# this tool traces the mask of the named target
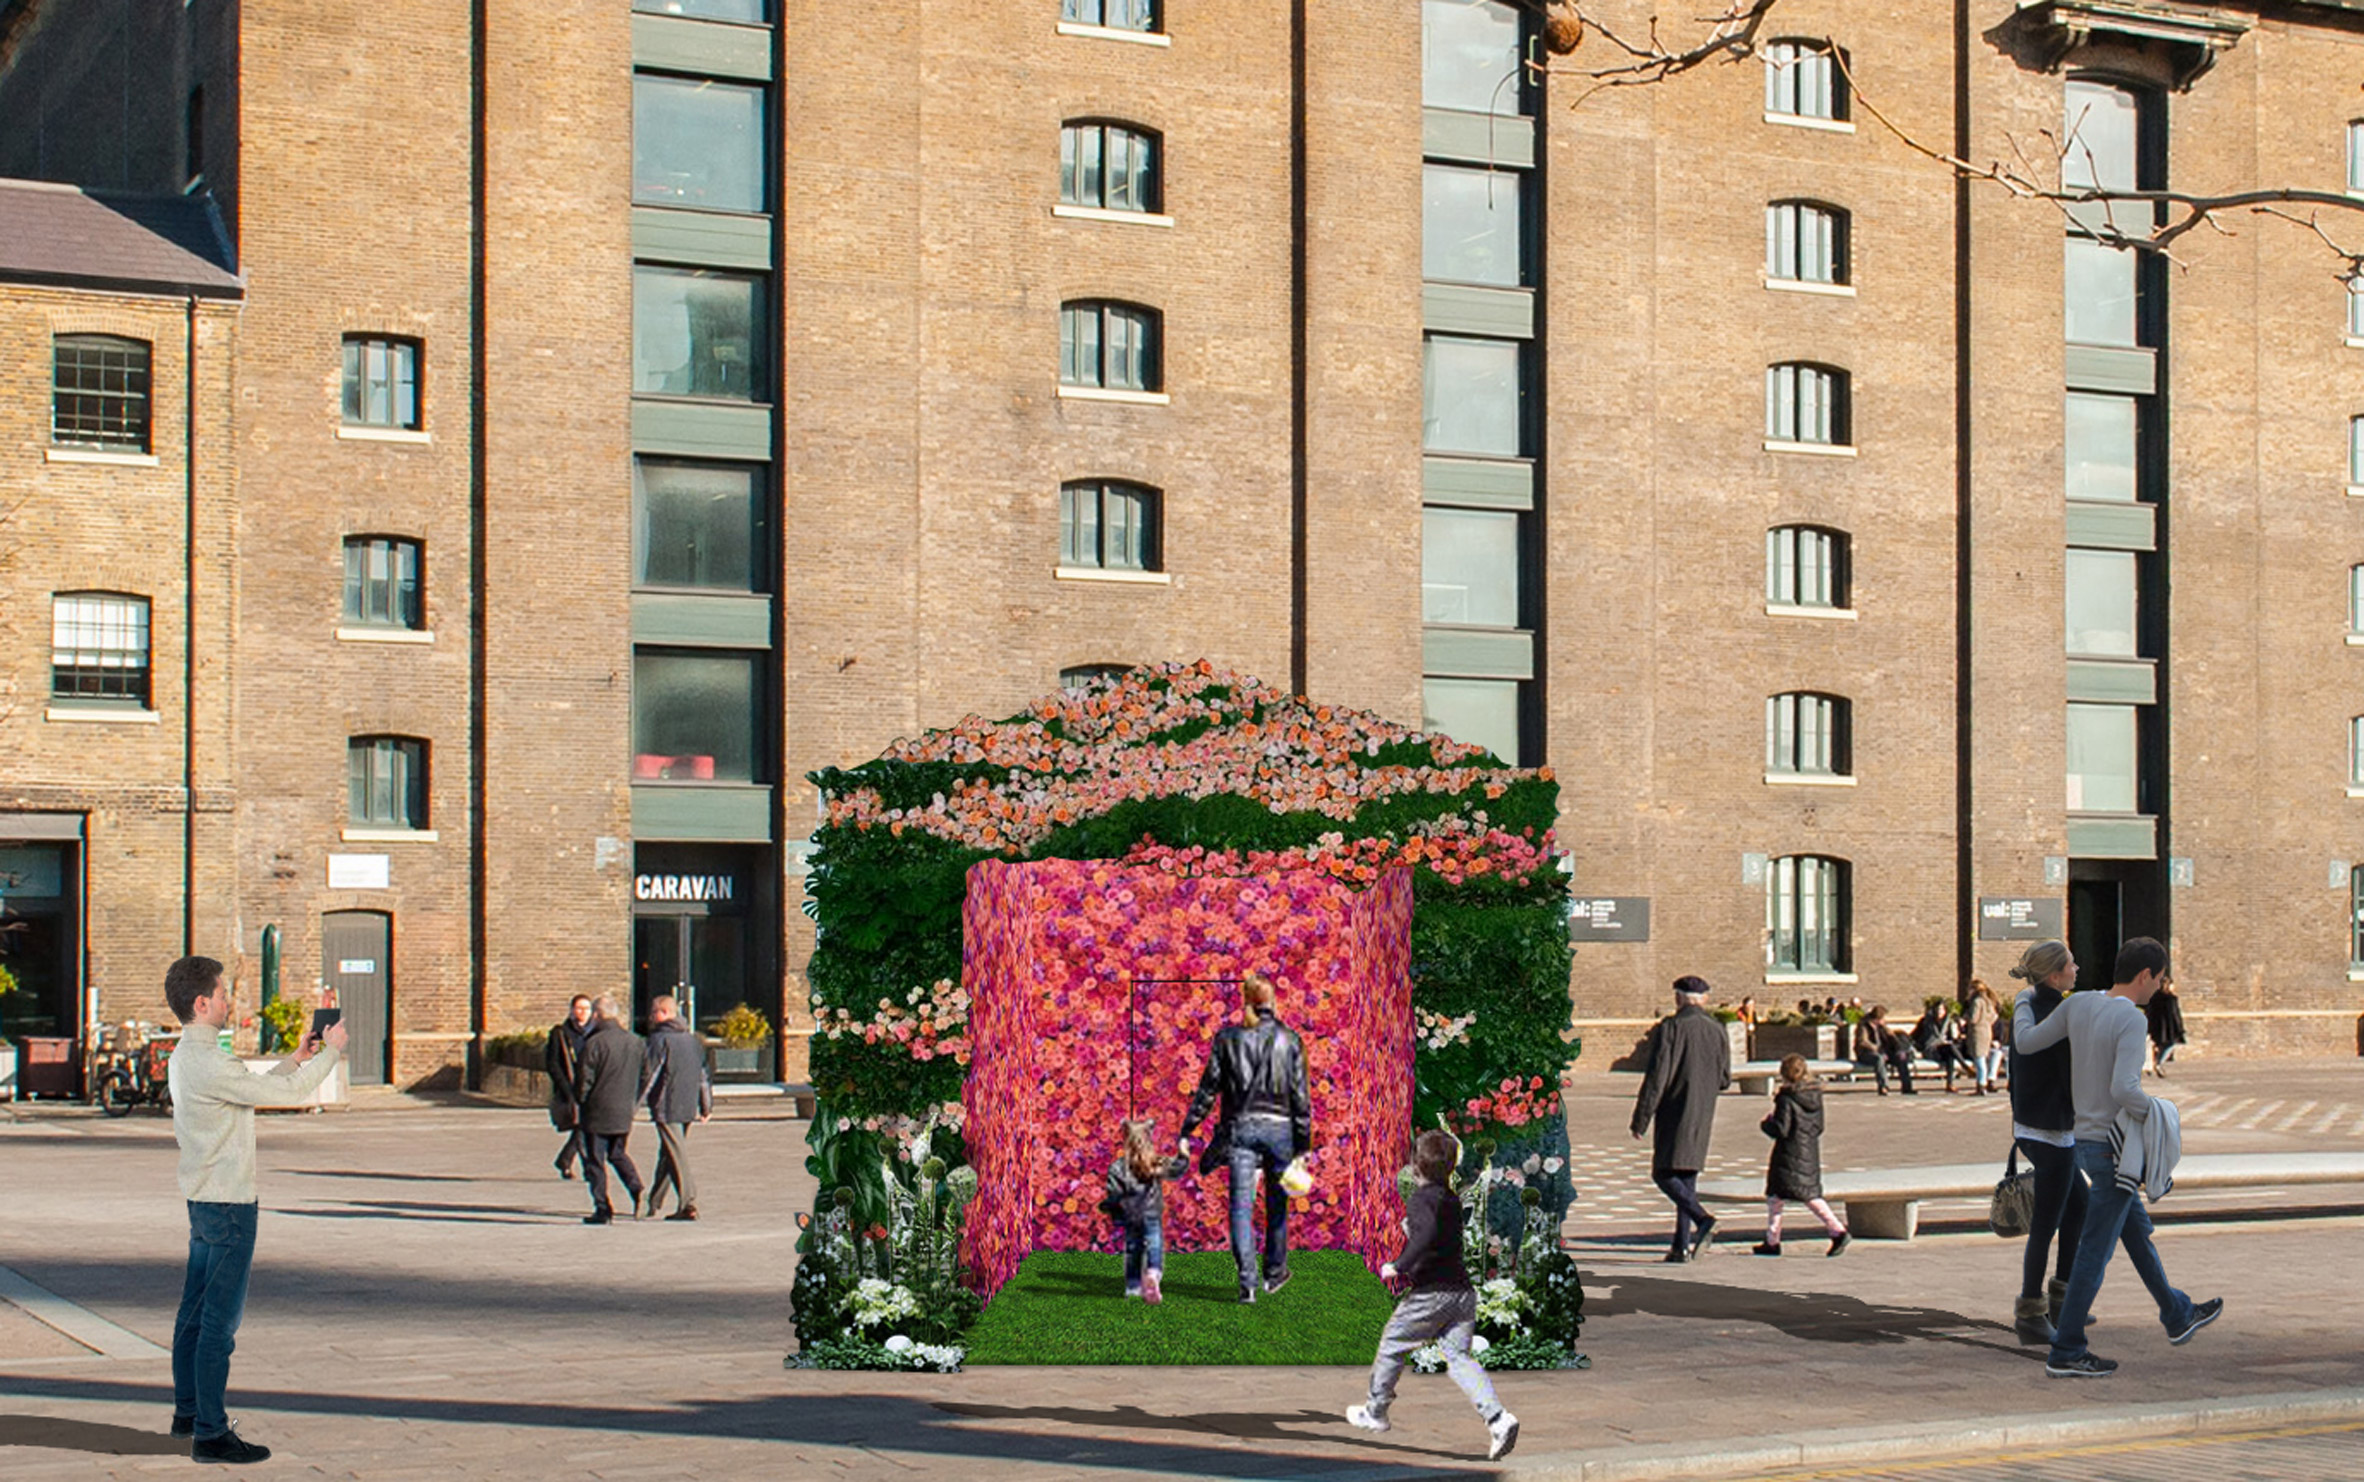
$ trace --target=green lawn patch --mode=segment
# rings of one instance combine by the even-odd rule
[[[1168,1254],[1161,1305],[1123,1298],[1122,1257],[1109,1252],[1035,1252],[994,1297],[967,1336],[967,1364],[1084,1365],[1368,1365],[1394,1302],[1380,1282],[1351,1252],[1319,1251],[1291,1255],[1292,1281],[1278,1294],[1261,1294],[1254,1306],[1239,1304],[1233,1258],[1226,1252]]]

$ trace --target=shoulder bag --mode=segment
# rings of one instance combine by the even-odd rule
[[[1988,1224],[1995,1235],[2008,1239],[2026,1237],[2032,1225],[2035,1175],[2033,1169],[2023,1171],[2018,1168],[2016,1139],[2007,1159],[2005,1176],[1996,1184],[1991,1198]]]

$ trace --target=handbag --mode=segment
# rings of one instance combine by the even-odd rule
[[[2023,1238],[2032,1227],[2035,1175],[2033,1169],[2022,1171],[2018,1168],[2016,1140],[2007,1159],[2005,1176],[1994,1186],[1987,1223],[1995,1235],[2005,1238]]]

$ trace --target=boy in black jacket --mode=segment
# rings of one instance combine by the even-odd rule
[[[1471,1353],[1476,1321],[1476,1294],[1463,1261],[1464,1210],[1447,1183],[1459,1162],[1459,1144],[1443,1131],[1426,1131],[1415,1140],[1414,1165],[1422,1181],[1407,1203],[1407,1239],[1398,1261],[1383,1266],[1380,1275],[1400,1300],[1379,1341],[1367,1403],[1349,1407],[1345,1417],[1355,1427],[1381,1433],[1391,1428],[1386,1414],[1405,1364],[1415,1351],[1435,1341],[1442,1347],[1448,1372],[1486,1421],[1491,1439],[1488,1460],[1497,1460],[1509,1453],[1518,1437],[1519,1421],[1498,1402],[1487,1374]]]

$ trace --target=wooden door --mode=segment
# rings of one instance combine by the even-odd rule
[[[331,912],[323,916],[323,982],[336,990],[349,1040],[346,1052],[346,1071],[349,1085],[385,1084],[388,1078],[391,983],[391,916],[376,912]]]

